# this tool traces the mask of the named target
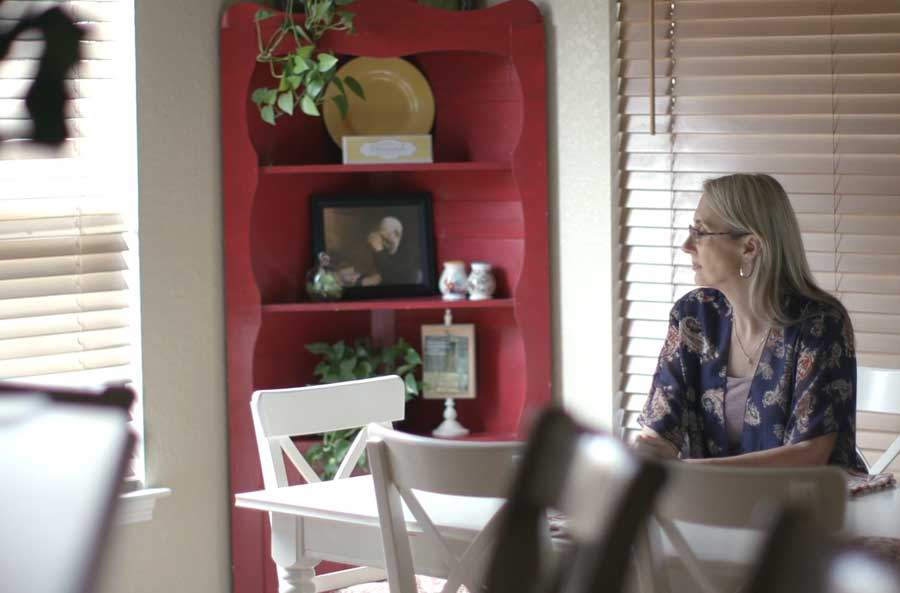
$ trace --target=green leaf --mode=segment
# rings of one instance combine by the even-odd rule
[[[418,365],[422,363],[421,357],[418,353],[414,348],[410,346],[406,351],[405,356],[405,361],[411,365]]]
[[[271,106],[275,104],[277,99],[278,93],[276,89],[266,89],[265,103]]]
[[[419,394],[419,389],[415,377],[413,373],[409,373],[405,375],[404,380],[406,391],[408,395],[414,396]]]
[[[338,6],[346,6],[353,3],[356,0],[334,0],[334,3]]]
[[[289,89],[289,84],[286,79],[285,77],[282,77],[279,82],[278,89],[276,90],[280,93],[284,93],[283,92]]]
[[[269,89],[265,87],[261,87],[254,90],[251,96],[252,102],[258,105],[264,103],[268,94]]]
[[[346,345],[344,341],[340,340],[333,345],[333,350],[334,356],[338,359],[342,359],[346,351]]]
[[[337,15],[340,19],[342,23],[355,32],[354,29],[354,22],[355,14],[351,12],[347,11],[337,11]]]
[[[365,96],[363,88],[357,80],[350,76],[344,77],[344,82],[351,90],[354,93],[361,98],[365,100]]]
[[[348,376],[352,378],[353,369],[354,369],[357,363],[357,359],[354,357],[342,361],[339,365],[339,369],[342,376]]]
[[[279,95],[277,103],[278,107],[284,112],[289,115],[293,115],[294,105],[294,98],[292,92],[286,92]]]
[[[314,45],[306,45],[299,47],[295,53],[301,60],[309,60],[311,57],[316,46]]]
[[[341,377],[338,374],[329,372],[330,373],[325,374],[322,379],[321,383],[333,383],[342,381]]]
[[[323,91],[324,87],[324,83],[320,75],[317,71],[307,73],[305,94],[315,101]]]
[[[323,361],[318,363],[316,367],[314,368],[313,373],[314,375],[321,376],[328,372],[330,370],[330,366],[327,362]]]
[[[398,367],[395,372],[397,374],[402,376],[411,371],[414,370],[417,365],[411,364],[405,364]]]
[[[348,108],[349,108],[347,99],[345,95],[335,95],[332,100],[338,108],[341,114],[341,119],[346,119],[348,112]]]
[[[332,81],[331,82],[336,86],[338,90],[342,95],[346,95],[346,92],[344,84],[340,78],[341,77],[333,77]]]
[[[326,53],[320,53],[318,56],[318,70],[321,72],[325,72],[331,69],[338,63],[338,59],[334,56],[330,54]]]
[[[266,20],[276,15],[277,13],[273,11],[269,10],[261,9],[256,12],[254,16],[254,22],[260,22]]]
[[[310,343],[305,346],[310,353],[318,355],[322,355],[331,353],[332,349],[331,345],[327,343],[323,342],[316,342],[314,343]]]
[[[269,105],[263,105],[260,110],[262,120],[266,123],[271,125],[275,125],[275,115],[273,106]]]
[[[366,360],[361,360],[356,369],[356,373],[355,375],[357,379],[362,379],[372,377],[374,369],[371,363]]]
[[[292,66],[292,71],[297,74],[301,74],[309,70],[309,66],[306,59],[294,55],[291,59],[293,67]]]
[[[298,76],[289,76],[284,80],[287,80],[289,88],[292,90],[297,90],[302,83],[302,77]]]
[[[320,113],[314,101],[308,95],[304,95],[301,100],[301,110],[306,114],[311,116],[316,117],[320,116]]]

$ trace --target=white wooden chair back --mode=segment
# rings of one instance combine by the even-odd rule
[[[284,458],[285,454],[307,482],[319,482],[320,478],[294,444],[291,437],[362,427],[339,467],[335,479],[349,476],[364,450],[368,423],[388,423],[404,419],[405,385],[400,377],[393,375],[339,383],[293,388],[261,390],[254,392],[251,401],[251,410],[256,436],[265,488],[270,489],[287,486],[288,482]]]
[[[372,422],[388,424],[404,419],[405,391],[403,380],[395,375],[355,381],[295,388],[260,390],[252,393],[251,408],[265,490],[289,486],[284,458],[286,455],[307,483],[319,482],[320,478],[292,441],[292,437],[360,427],[360,431],[341,463],[334,479],[349,477],[365,448],[368,426]],[[313,582],[319,592],[384,579],[384,573],[380,568],[357,567],[314,577]],[[295,547],[282,545],[285,539],[303,538],[303,534],[296,531],[292,518],[270,513],[273,559],[282,563],[290,563],[291,558],[279,558],[283,551]]]
[[[692,544],[691,533],[704,533],[694,543],[709,535],[708,527],[741,530],[755,530],[765,527],[759,522],[775,509],[784,506],[796,506],[811,514],[821,527],[829,532],[835,532],[843,527],[847,499],[846,476],[840,469],[828,466],[801,468],[729,468],[694,465],[681,462],[668,463],[668,481],[657,501],[647,539],[644,560],[657,563],[663,560],[660,531],[668,538],[681,566],[692,583],[692,589],[702,593],[720,593],[723,589],[705,565],[705,561]],[[724,544],[732,548],[742,543],[741,532],[727,537],[719,532]],[[669,590],[668,580],[656,577],[654,585],[657,590]],[[657,568],[650,572],[658,576],[665,571]],[[730,575],[740,577],[740,569]]]
[[[488,549],[495,537],[499,513],[494,516],[460,554],[453,550],[460,549],[439,532],[414,490],[446,495],[491,498],[506,498],[514,471],[514,458],[521,449],[521,443],[501,442],[450,441],[415,436],[402,433],[373,424],[369,426],[369,441],[367,449],[375,487],[390,593],[416,593],[415,572],[403,507],[405,503],[423,534],[440,553],[446,572],[447,579],[442,593],[455,593],[461,584],[474,593],[479,591]]]
[[[865,367],[857,367],[857,411],[900,415],[900,370]],[[900,453],[900,435],[898,435],[881,456],[875,462],[870,464],[868,459],[857,449],[867,464],[870,474],[883,473]]]

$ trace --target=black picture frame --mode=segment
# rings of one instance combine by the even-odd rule
[[[344,299],[396,298],[435,295],[437,291],[431,194],[425,193],[398,193],[392,194],[337,194],[312,196],[310,216],[313,260],[321,252],[327,252],[342,284]]]

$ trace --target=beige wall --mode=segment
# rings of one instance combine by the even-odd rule
[[[611,427],[617,374],[618,317],[615,311],[618,269],[616,206],[612,199],[614,138],[611,132],[613,87],[610,78],[611,67],[610,38],[614,4],[611,0],[536,0],[544,16],[547,35],[548,103],[551,224],[551,271],[554,337],[554,391],[556,400],[585,421],[606,428]],[[487,6],[499,4],[501,0],[488,0]]]
[[[141,260],[143,289],[144,376],[149,484],[172,487],[174,495],[159,502],[154,521],[118,528],[100,593],[224,593],[231,590],[227,478],[222,256],[221,173],[217,43],[219,15],[227,0],[157,0],[136,3]],[[551,237],[555,381],[557,398],[585,418],[604,425],[610,421],[614,342],[612,237],[610,104],[608,0],[543,0],[539,2],[547,20],[549,81]]]
[[[231,590],[226,442],[227,429],[224,366],[221,176],[217,26],[224,0],[136,0],[140,231],[145,416],[149,484],[173,488],[173,496],[159,501],[154,521],[121,527],[114,535],[113,548],[101,588],[101,593],[223,593]]]

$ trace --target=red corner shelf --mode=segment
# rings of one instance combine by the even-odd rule
[[[262,305],[261,309],[264,314],[317,312],[362,311],[432,310],[457,309],[510,309],[514,307],[514,299],[493,299],[477,301],[445,301],[438,297],[424,297],[412,299],[397,299],[319,302],[282,303]]]
[[[311,384],[316,360],[305,348],[306,343],[363,337],[384,341],[400,337],[418,345],[422,324],[441,323],[444,309],[452,309],[455,322],[475,324],[477,348],[477,398],[456,403],[461,422],[474,432],[471,438],[504,439],[520,436],[530,416],[551,400],[551,345],[548,230],[545,35],[540,10],[528,0],[512,0],[481,11],[446,11],[424,7],[411,0],[358,0],[349,7],[356,15],[357,35],[329,34],[321,42],[344,62],[357,56],[404,57],[424,73],[435,96],[434,164],[344,165],[320,118],[301,116],[281,118],[275,127],[262,123],[250,98],[251,90],[267,82],[267,68],[255,61],[257,45],[254,15],[263,5],[234,4],[223,14],[220,41],[224,216],[224,253],[226,310],[230,487],[231,494],[263,487],[249,406],[253,390]],[[309,229],[309,197],[315,194],[428,192],[432,196],[436,260],[490,261],[495,267],[500,298],[487,301],[444,302],[438,297],[321,303],[303,302],[303,277],[312,262]],[[233,511],[231,527],[234,593],[275,593],[278,584],[269,551],[268,521],[264,514]],[[442,401],[417,399],[407,405],[405,428],[425,435],[441,421]],[[263,28],[276,26],[279,19],[268,19]]]
[[[489,162],[439,162],[435,163],[395,164],[355,164],[351,165],[339,164],[291,165],[277,165],[263,166],[259,169],[263,175],[331,174],[393,172],[412,172],[427,171],[444,172],[497,171],[509,171],[511,167],[509,163]]]

